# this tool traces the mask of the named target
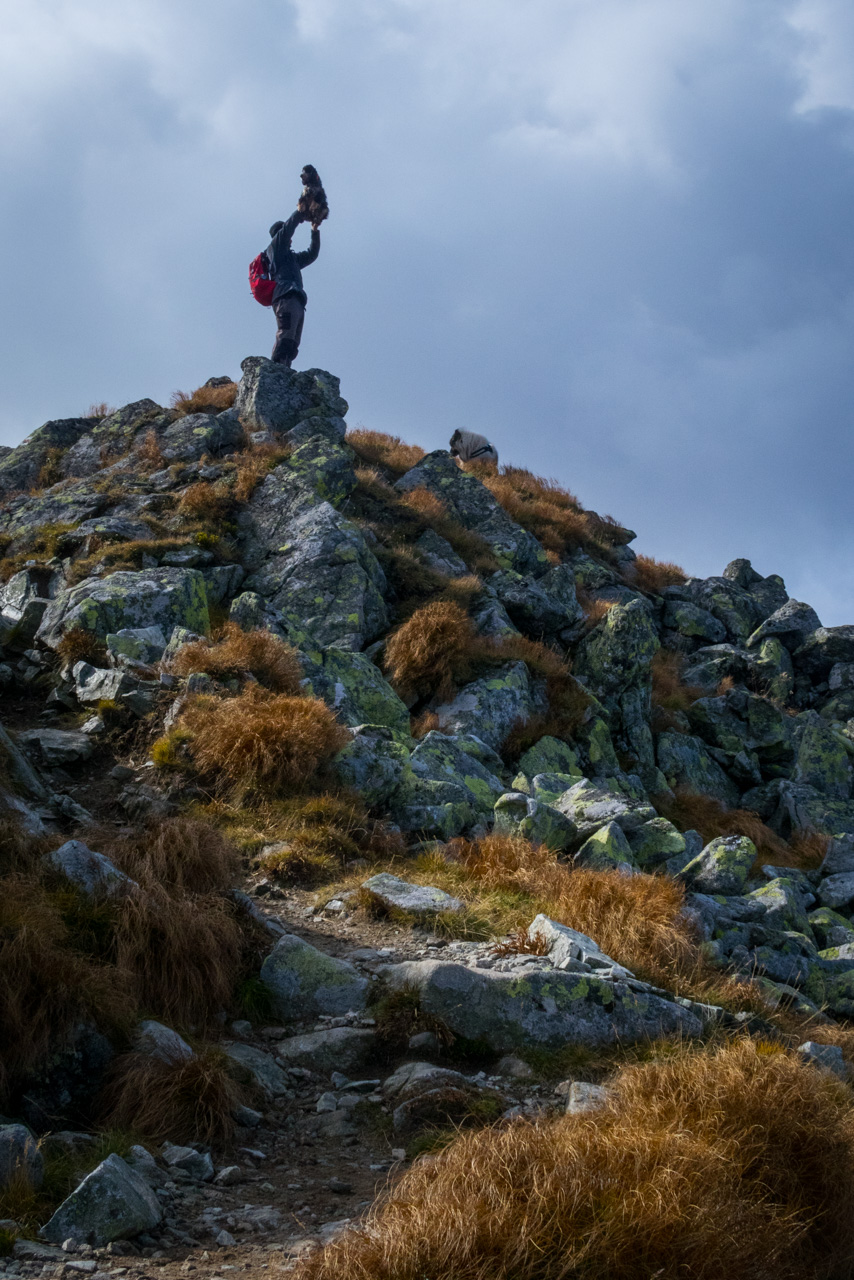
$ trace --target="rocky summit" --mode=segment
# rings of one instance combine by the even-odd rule
[[[469,464],[363,428],[350,431],[337,377],[247,358],[239,382],[221,376],[164,409],[151,400],[44,424],[0,461],[0,1272],[105,1275],[281,1266],[307,1276],[487,1275],[484,1260],[516,1238],[499,1171],[516,1168],[516,1201],[544,1176],[543,1135],[570,1160],[562,1185],[584,1185],[586,1167],[607,1170],[630,1129],[634,1151],[663,1153],[614,1173],[609,1206],[630,1192],[671,1204],[666,1232],[636,1225],[606,1259],[614,1274],[716,1274],[850,1275],[854,1257],[819,1171],[827,1161],[839,1196],[854,1188],[851,1076],[854,1006],[854,626],[825,627],[810,606],[741,558],[705,580],[632,551],[636,534],[519,467]],[[535,1228],[507,1276],[604,1275],[606,1253],[550,1262],[599,1248],[578,1207],[561,1201],[559,1242]],[[493,1185],[495,1242],[432,1239],[444,1214],[429,1199],[446,1176],[461,1207],[473,1185]],[[802,1180],[770,1115],[814,1116],[792,1149],[825,1135]],[[705,1237],[696,1224],[707,1190],[724,1226]],[[742,1271],[721,1242],[741,1236],[758,1243]],[[417,1211],[407,1225],[383,1190],[389,1181]],[[641,1235],[646,1242],[639,1271],[626,1262]],[[778,1222],[780,1249],[767,1248],[767,1222]]]

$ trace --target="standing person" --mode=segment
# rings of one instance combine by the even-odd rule
[[[278,221],[270,228],[271,242],[266,252],[271,280],[275,283],[272,305],[277,321],[277,333],[271,359],[290,368],[298,352],[303,328],[307,298],[302,281],[301,271],[317,259],[320,248],[319,227],[312,225],[310,246],[306,251],[294,252],[291,247],[292,238],[297,227],[301,222],[309,220],[309,215],[297,209],[286,222]]]

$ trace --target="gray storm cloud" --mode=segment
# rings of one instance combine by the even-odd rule
[[[271,222],[291,211],[305,160],[319,167],[333,203],[320,258],[307,277],[309,307],[300,362],[340,373],[352,420],[437,447],[460,425],[492,435],[505,458],[559,478],[588,504],[636,527],[639,549],[706,575],[742,554],[815,606],[825,624],[854,621],[851,411],[854,265],[850,220],[854,183],[854,16],[839,0],[719,0],[713,5],[686,5],[683,0],[456,0],[177,0],[116,6],[101,0],[32,0],[5,13],[0,65],[3,372],[0,405],[2,441],[13,444],[47,418],[193,386],[271,345],[271,319],[250,298],[245,273]]]

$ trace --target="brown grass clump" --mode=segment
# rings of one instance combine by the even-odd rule
[[[613,544],[619,527],[615,521],[584,510],[574,495],[553,480],[544,479],[522,468],[507,466],[497,472],[468,466],[466,470],[473,470],[511,518],[538,538],[545,550],[560,555],[583,546],[600,555],[607,554]]]
[[[231,1141],[235,1130],[233,1113],[240,1100],[239,1088],[229,1072],[228,1060],[222,1051],[206,1047],[189,1059],[166,1062],[147,1054],[134,1052],[122,1055],[112,1066],[103,1099],[104,1122],[152,1141],[220,1143]]]
[[[135,459],[148,473],[164,469],[167,465],[166,460],[162,452],[158,436],[154,428],[149,428],[142,442],[135,451]]]
[[[257,487],[266,477],[273,470],[288,458],[294,450],[287,444],[270,443],[254,445],[242,451],[236,458],[236,472],[234,486],[234,497],[237,503],[247,503]]]
[[[420,609],[389,637],[384,654],[384,667],[398,693],[405,699],[433,696],[441,700],[451,696],[461,671],[470,661],[477,642],[474,624],[461,607],[454,602],[435,602]]]
[[[687,575],[681,567],[671,562],[659,562],[652,558],[644,555],[638,555],[625,575],[635,586],[647,593],[659,595],[667,586],[684,584],[687,580]]]
[[[576,592],[577,598],[585,616],[585,633],[589,633],[607,614],[614,606],[615,602],[600,598],[594,598],[580,588]]]
[[[418,446],[406,444],[399,437],[363,428],[358,428],[347,432],[346,443],[351,447],[358,457],[371,466],[382,466],[396,476],[402,475],[416,465],[425,455],[425,451]]]
[[[215,414],[232,407],[237,396],[237,383],[230,382],[217,386],[203,386],[190,393],[176,391],[171,398],[171,406],[178,417],[201,413]]]
[[[128,1012],[128,985],[123,976],[107,969],[73,948],[73,937],[57,902],[52,899],[33,875],[6,875],[0,883],[0,1026],[3,1032],[0,1042],[0,1095],[44,1057],[50,1045],[56,1043],[80,1018],[119,1026]]]
[[[520,1121],[463,1135],[429,1161],[417,1161],[370,1214],[364,1230],[352,1232],[297,1264],[296,1280],[521,1280],[634,1280],[639,1278],[689,1276],[694,1280],[826,1280],[848,1274],[854,1264],[854,1223],[848,1208],[854,1188],[854,1122],[849,1091],[827,1073],[812,1070],[786,1055],[743,1041],[714,1052],[688,1052],[670,1061],[626,1067],[612,1084],[610,1104],[601,1112],[538,1122]]]
[[[102,668],[106,667],[108,662],[107,648],[103,641],[96,636],[80,627],[74,627],[64,633],[55,650],[64,666],[71,668],[79,661],[84,661],[95,667]]]
[[[227,519],[234,505],[234,497],[229,487],[221,482],[198,481],[184,490],[179,503],[179,511],[193,519],[215,523]]]
[[[411,736],[416,739],[420,739],[426,736],[429,732],[438,730],[440,726],[438,717],[435,712],[428,710],[424,710],[420,715],[411,717],[410,726]]]
[[[201,641],[192,642],[179,649],[172,663],[172,670],[179,675],[186,676],[194,672],[203,672],[220,679],[242,677],[248,672],[267,688],[276,693],[300,694],[303,672],[295,650],[273,633],[262,629],[245,632],[234,622],[227,622],[216,640],[211,644]]]
[[[701,687],[687,685],[682,678],[682,671],[684,667],[684,658],[682,654],[660,648],[653,657],[651,664],[652,687],[651,696],[653,708],[665,713],[684,712],[697,700],[705,696],[705,691]],[[656,728],[672,727],[672,719],[659,716]]]
[[[568,660],[542,642],[512,635],[494,643],[493,649],[504,661],[515,659],[525,662],[533,676],[544,680],[547,705],[546,711],[516,725],[501,746],[501,752],[506,761],[514,760],[542,737],[547,735],[562,739],[572,739],[582,724],[590,700],[588,695],[572,675]]]
[[[496,571],[500,565],[489,544],[475,531],[468,529],[452,516],[441,499],[425,488],[418,487],[399,497],[400,504],[413,512],[451,545],[454,550],[475,573],[486,574]]]
[[[91,846],[106,854],[124,872],[144,887],[161,886],[174,894],[209,894],[229,891],[235,885],[240,868],[239,852],[213,823],[190,817],[174,817],[137,828],[132,834],[118,835],[108,829],[93,832],[90,837]]]
[[[107,404],[106,402],[98,402],[91,405],[82,416],[102,419],[116,412],[116,408]]]
[[[159,1017],[178,1026],[211,1023],[232,998],[241,967],[243,940],[235,905],[219,894],[171,896],[164,888],[151,885],[142,893],[132,894],[122,901],[115,927],[113,953],[117,969],[130,975],[141,1007],[157,1011]]]
[[[273,792],[303,787],[327,761],[348,743],[349,735],[325,703],[317,699],[286,694],[271,694],[252,684],[235,697],[223,699],[207,696],[193,697],[177,725],[190,734],[189,750],[196,768],[209,779],[216,790],[245,794],[252,791]]]

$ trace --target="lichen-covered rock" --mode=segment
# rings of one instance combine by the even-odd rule
[[[440,498],[454,517],[467,528],[476,532],[489,544],[501,566],[522,573],[542,574],[550,567],[545,552],[535,537],[511,520],[480,480],[459,468],[446,450],[437,450],[428,454],[398,481],[396,486],[402,493],[417,488],[425,488]]]
[[[518,763],[519,772],[533,779],[537,774],[554,773],[583,776],[579,766],[577,752],[565,742],[552,736],[544,736],[521,756]]]
[[[596,1046],[631,1042],[670,1034],[699,1035],[703,1025],[692,1012],[655,994],[633,990],[627,983],[609,981],[589,975],[533,966],[518,976],[494,970],[441,961],[410,961],[383,969],[383,975],[393,989],[406,988],[417,993],[422,1011],[438,1018],[456,1035],[488,1044],[496,1053],[527,1047],[562,1048],[569,1044]]]
[[[160,660],[166,648],[167,638],[160,626],[139,628],[125,628],[118,632],[108,634],[105,638],[107,650],[117,658],[123,657],[142,664],[151,664]]]
[[[752,656],[751,669],[759,686],[767,690],[769,698],[783,705],[787,702],[794,688],[794,669],[791,654],[776,636],[770,636],[762,640],[757,654]]]
[[[667,598],[662,617],[662,626],[677,631],[681,636],[703,640],[711,644],[716,644],[724,641],[726,637],[726,627],[707,610],[687,601]]]
[[[681,786],[696,793],[712,795],[730,807],[736,807],[739,797],[738,788],[721,767],[708,753],[702,740],[691,735],[672,732],[660,734],[657,745],[657,762],[670,788]]]
[[[714,694],[723,679],[730,678],[735,681],[744,681],[751,667],[751,656],[746,650],[728,643],[723,643],[704,647],[696,650],[691,656],[684,669],[682,675],[684,682],[689,685],[701,688],[709,694]]]
[[[134,1044],[139,1051],[165,1062],[179,1062],[191,1059],[196,1055],[188,1043],[174,1030],[155,1020],[149,1019],[140,1023],[134,1035]]]
[[[143,716],[153,709],[160,687],[157,681],[142,680],[122,668],[96,668],[85,662],[78,662],[73,666],[74,695],[81,705],[97,704],[103,701],[113,702],[125,707],[136,716]]]
[[[807,635],[821,628],[821,623],[815,611],[808,605],[790,598],[763,622],[747,639],[746,644],[747,649],[754,648],[767,637],[777,637],[786,648],[793,649],[798,648]]]
[[[279,613],[291,639],[304,650],[331,646],[358,651],[388,628],[388,618],[384,598],[387,587],[384,574],[359,528],[326,501],[319,501],[312,487],[287,464],[277,467],[254,492],[242,524],[250,546],[246,563],[252,571],[243,585],[247,591],[262,595]]]
[[[346,1074],[361,1070],[371,1059],[377,1048],[377,1035],[368,1028],[346,1027],[332,1027],[328,1029],[286,1038],[276,1045],[276,1055],[285,1067],[301,1067],[328,1073],[336,1071]]]
[[[527,930],[529,940],[545,944],[549,961],[556,969],[565,970],[577,962],[608,974],[616,974],[621,977],[631,976],[630,972],[604,953],[595,941],[586,935],[554,920],[543,914],[538,914]]]
[[[574,627],[583,620],[584,614],[577,600],[574,573],[569,565],[562,564],[551,567],[537,581],[511,570],[504,570],[489,576],[488,585],[504,606],[513,623],[524,633],[537,639],[558,634]]]
[[[76,765],[89,759],[93,753],[94,747],[90,736],[78,730],[39,729],[21,730],[17,735],[18,744],[35,763],[48,768],[62,768]]]
[[[46,862],[89,897],[123,897],[138,887],[136,883],[103,855],[92,850],[80,840],[70,840],[46,855]]]
[[[797,752],[792,777],[794,781],[811,785],[829,797],[841,800],[851,799],[852,779],[852,769],[848,751],[840,739],[829,727],[824,719],[816,711],[807,711],[797,717],[794,730],[797,743]]]
[[[33,432],[21,443],[0,458],[0,497],[36,487],[42,469],[49,459],[65,452],[83,435],[96,425],[97,419],[86,417],[49,421]]]
[[[762,920],[766,927],[783,931],[792,931],[803,934],[812,941],[812,934],[801,896],[795,883],[787,877],[779,877],[746,895],[746,900],[760,906],[763,913]]]
[[[469,733],[476,735],[494,749],[498,749],[516,723],[528,721],[533,711],[530,676],[524,662],[514,662],[498,668],[493,673],[465,686],[452,702],[441,705],[436,709],[440,730],[446,734]]]
[[[635,867],[630,846],[625,834],[615,821],[607,823],[588,837],[575,856],[574,865],[595,870],[615,870],[624,873],[632,873]]]
[[[463,908],[462,901],[435,887],[413,884],[388,873],[380,873],[363,882],[362,889],[385,909],[418,919],[445,913],[458,914]]]
[[[25,1126],[20,1124],[1,1124],[0,1129],[0,1190],[7,1188],[11,1183],[20,1181],[30,1188],[37,1190],[41,1187],[44,1176],[44,1163],[42,1155],[33,1136]]]
[[[465,735],[455,736],[432,730],[417,743],[410,757],[410,764],[416,779],[455,784],[470,793],[472,803],[478,812],[484,815],[491,813],[496,800],[505,790],[500,778],[464,748],[477,740]]]
[[[205,635],[211,631],[204,577],[197,569],[155,568],[136,571],[118,571],[103,579],[89,578],[60,593],[46,609],[37,637],[50,648],[56,648],[65,633],[71,629],[80,628],[102,639],[126,628],[158,627],[168,636],[177,625]]]
[[[758,599],[735,582],[724,577],[713,577],[706,579],[691,579],[668,593],[699,606],[709,612],[723,624],[726,629],[728,639],[737,644],[743,644],[766,615]]]
[[[810,912],[808,918],[810,926],[819,946],[823,948],[840,946],[854,943],[854,926],[847,917],[828,907],[822,906]]]
[[[293,935],[286,934],[278,941],[261,966],[260,979],[270,993],[275,1016],[285,1019],[310,1019],[322,1014],[337,1016],[364,1007],[367,983],[350,964],[325,954]]]
[[[735,835],[715,838],[682,870],[680,877],[694,890],[702,893],[731,895],[740,894],[746,883],[757,855],[755,845],[747,837]]]
[[[229,1058],[247,1073],[254,1085],[270,1098],[280,1097],[288,1094],[288,1079],[284,1071],[276,1062],[272,1054],[248,1044],[237,1042],[223,1044],[224,1052]],[[298,1016],[310,1017],[312,1012],[308,1011]]]
[[[0,645],[22,652],[31,645],[40,625],[51,596],[55,594],[54,585],[58,576],[49,571],[33,567],[14,574],[4,586],[0,587]]]
[[[158,439],[158,444],[163,457],[168,463],[197,461],[204,453],[214,456],[242,444],[243,430],[235,410],[227,410],[217,414],[198,413],[186,415],[167,426]]]
[[[496,834],[517,836],[557,852],[570,848],[577,838],[577,830],[573,821],[551,805],[535,797],[518,792],[508,792],[500,796],[494,807],[495,820],[494,829]]]
[[[413,783],[414,777],[410,764],[410,753],[406,746],[395,738],[392,730],[386,726],[361,725],[354,727],[351,741],[334,759],[332,767],[340,785],[359,792],[368,807],[377,808],[387,805],[406,779]]]
[[[431,569],[448,577],[464,576],[468,571],[467,565],[454,550],[450,543],[429,527],[417,539],[415,545],[421,556]]]
[[[484,815],[479,801],[467,787],[458,783],[417,777],[410,769],[389,802],[389,815],[403,832],[419,833],[423,839],[437,839],[446,841],[462,834],[480,822]]]
[[[410,734],[410,715],[405,705],[373,662],[365,654],[334,648],[327,648],[321,652],[319,663],[312,662],[312,655],[306,655],[307,682],[315,696],[322,698],[335,710],[339,719],[348,726],[371,725],[388,727],[397,738],[408,741]]]
[[[633,757],[639,769],[651,769],[655,765],[653,743],[649,723],[651,708],[651,661],[660,646],[656,628],[648,603],[639,597],[627,603],[613,606],[579,646],[575,657],[575,670],[582,682],[602,704],[609,719],[609,727],[617,747]]]
[[[588,779],[582,779],[556,800],[555,806],[576,824],[579,839],[586,839],[602,827],[614,822],[626,833],[657,817],[655,809],[648,804],[597,786]]]
[[[816,681],[826,678],[837,663],[854,663],[854,624],[829,628],[820,627],[805,637],[803,644],[793,653],[793,659],[796,669]]]
[[[834,910],[849,907],[854,903],[854,871],[835,874],[827,876],[822,880],[817,890],[818,899],[822,906]]]
[[[275,435],[281,435],[309,418],[340,418],[346,416],[348,405],[341,396],[339,379],[326,371],[315,369],[299,372],[262,357],[249,357],[240,362],[243,375],[240,381],[234,407],[242,423],[250,431],[268,431]]]
[[[830,798],[813,786],[777,778],[744,794],[742,801],[743,807],[753,810],[776,832],[787,838],[795,830],[810,829],[832,836],[854,834],[854,803]]]
[[[58,1244],[70,1239],[77,1244],[87,1243],[101,1248],[116,1239],[128,1239],[157,1227],[162,1219],[162,1212],[156,1196],[146,1181],[129,1167],[121,1157],[112,1153],[87,1176],[59,1207],[39,1233],[43,1239]]]
[[[666,818],[657,817],[646,822],[629,833],[628,840],[635,863],[643,870],[655,867],[684,853],[686,849],[686,837]]]

